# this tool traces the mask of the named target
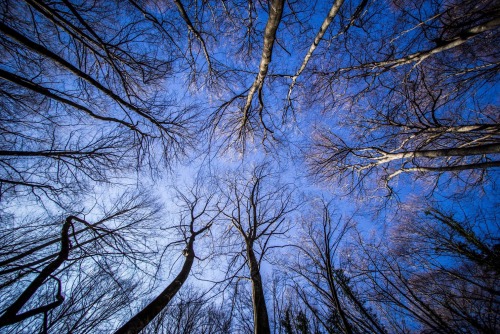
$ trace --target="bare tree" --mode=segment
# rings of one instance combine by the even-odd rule
[[[182,268],[170,284],[162,291],[150,302],[132,317],[123,325],[114,332],[116,333],[138,333],[151,323],[155,317],[159,315],[165,308],[187,280],[193,264],[196,257],[194,249],[194,242],[197,237],[207,232],[210,228],[219,214],[217,210],[213,212],[211,206],[216,204],[211,202],[217,197],[213,195],[204,196],[200,192],[199,184],[194,187],[188,194],[178,193],[184,204],[184,209],[182,213],[180,222],[178,227],[183,236],[182,240],[170,245],[182,243],[186,245],[182,252],[185,258]]]
[[[76,4],[69,1],[58,2],[28,1],[3,1],[0,9],[1,21],[0,28],[3,66],[0,70],[1,103],[2,109],[0,136],[1,143],[0,164],[1,194],[11,193],[18,196],[26,190],[55,196],[70,190],[78,191],[88,181],[107,181],[118,172],[143,166],[143,162],[151,162],[148,167],[153,168],[158,155],[168,164],[191,146],[194,122],[189,107],[180,107],[173,103],[174,99],[164,92],[159,94],[159,85],[172,75],[172,52],[165,52],[173,41],[167,42],[158,31],[159,27],[143,16],[142,10],[127,3]],[[149,154],[158,150],[161,154]]]
[[[59,328],[70,318],[76,321],[68,326],[75,326],[74,332],[84,332],[96,324],[92,324],[96,317],[103,322],[109,321],[116,309],[110,313],[110,308],[104,305],[101,315],[92,314],[81,308],[89,303],[98,303],[100,299],[107,299],[108,289],[104,293],[100,284],[105,282],[109,286],[120,280],[116,292],[123,294],[115,301],[127,299],[133,291],[125,287],[135,286],[134,280],[127,277],[124,272],[137,272],[139,267],[148,268],[152,250],[145,247],[140,241],[145,235],[144,230],[158,211],[155,203],[138,194],[130,196],[125,194],[115,202],[112,207],[102,210],[103,218],[91,223],[80,213],[67,216],[63,223],[48,222],[38,216],[29,224],[25,222],[19,227],[6,227],[2,229],[0,272],[0,292],[4,297],[1,306],[0,326],[13,330],[27,328],[34,331],[41,330],[45,332]],[[95,289],[95,295],[100,290],[101,296],[95,296],[88,290],[89,284]],[[87,273],[99,270],[100,278]],[[81,319],[85,319],[89,322],[78,324]],[[77,297],[82,293],[87,299]]]
[[[242,276],[240,272],[246,267],[249,272],[249,278],[252,288],[253,321],[254,333],[270,333],[269,315],[265,299],[265,285],[262,278],[261,267],[267,253],[273,248],[278,246],[276,239],[283,235],[288,231],[290,224],[290,215],[297,207],[293,198],[293,193],[289,185],[281,184],[274,174],[268,171],[268,166],[264,164],[253,168],[247,178],[231,178],[222,181],[220,190],[227,201],[227,207],[222,211],[222,215],[229,225],[224,235],[234,254],[229,260],[230,265],[227,271],[228,279],[233,280]],[[235,236],[233,232],[237,232],[240,236]]]
[[[365,281],[370,287],[372,295],[387,322],[396,331],[407,330],[400,319],[412,319],[415,327],[424,332],[448,333],[493,333],[498,331],[499,292],[497,288],[499,278],[497,269],[498,253],[498,240],[489,233],[491,226],[490,221],[475,220],[468,217],[463,220],[458,220],[454,216],[437,209],[428,209],[415,212],[413,205],[410,213],[401,218],[408,220],[396,226],[382,243],[368,243],[365,239],[360,246],[365,258],[352,266],[362,269],[354,271],[370,279]],[[367,267],[360,266],[363,262]]]
[[[231,318],[223,304],[218,305],[216,301],[207,298],[206,293],[192,285],[188,285],[178,293],[172,301],[160,314],[154,321],[154,322],[145,329],[144,333],[170,333],[174,334],[201,333],[231,333]]]
[[[61,237],[60,250],[56,258],[43,268],[35,278],[13,303],[4,310],[2,315],[0,318],[0,327],[11,325],[15,323],[20,322],[27,318],[41,314],[45,314],[49,311],[59,306],[64,300],[61,291],[61,282],[56,278],[54,278],[58,283],[57,293],[55,297],[56,301],[49,304],[20,313],[19,312],[23,307],[33,296],[49,277],[53,277],[53,273],[68,259],[70,247],[69,244],[69,230],[72,223],[79,218],[71,216],[65,220],[62,228]]]
[[[332,102],[338,112],[346,116],[337,124],[347,131],[329,130],[330,124],[317,127],[312,149],[309,155],[311,172],[323,179],[330,180],[348,179],[355,185],[359,185],[367,178],[368,182],[381,181],[381,186],[391,190],[390,181],[402,173],[409,173],[435,180],[442,175],[453,175],[469,180],[470,185],[482,185],[489,170],[499,166],[499,128],[493,90],[498,71],[498,51],[489,47],[498,42],[498,8],[493,1],[465,1],[454,3],[435,1],[410,4],[403,1],[393,3],[394,15],[398,16],[397,21],[387,20],[387,24],[374,35],[376,20],[388,14],[386,10],[373,6],[369,8],[362,22],[364,30],[352,35],[345,34],[346,50],[338,55],[338,66],[330,71],[316,71],[317,81],[313,89]],[[345,93],[328,96],[335,88]],[[353,45],[364,45],[363,49]]]
[[[268,16],[264,31],[262,33],[263,45],[257,74],[250,87],[245,89],[243,92],[231,97],[228,101],[223,102],[215,111],[212,122],[217,130],[218,128],[225,132],[226,136],[230,137],[234,142],[229,142],[229,146],[236,146],[244,152],[248,141],[252,139],[256,136],[262,136],[262,141],[266,140],[268,136],[273,136],[273,128],[272,124],[267,124],[264,108],[265,109],[263,93],[264,83],[267,77],[276,42],[276,33],[281,22],[285,4],[284,0],[269,1],[267,11]],[[255,29],[250,19],[249,34]],[[258,105],[254,102],[257,98]],[[249,12],[251,18],[253,13]],[[236,107],[236,111],[231,110]]]
[[[351,279],[347,266],[349,262],[348,251],[343,250],[346,237],[354,227],[353,222],[349,220],[344,222],[340,219],[334,220],[332,209],[333,203],[322,201],[318,206],[312,208],[319,212],[304,216],[304,241],[301,245],[297,245],[299,252],[297,259],[288,269],[294,276],[296,294],[310,312],[327,332],[356,333],[386,333],[384,327],[359,293],[355,281]]]
[[[448,332],[493,332],[497,330],[498,296],[498,229],[492,214],[490,237],[465,215],[432,209],[402,218],[384,243],[373,245],[359,232],[359,243],[344,244],[347,234],[356,232],[352,224],[334,219],[332,203],[322,203],[318,213],[304,219],[305,234],[296,242],[291,221],[298,206],[292,184],[301,180],[277,177],[285,154],[287,167],[305,171],[304,160],[315,178],[350,194],[359,189],[357,200],[369,203],[362,190],[374,190],[370,195],[390,195],[409,184],[425,185],[430,197],[440,194],[453,201],[471,190],[495,191],[500,149],[498,94],[500,8],[496,0],[419,0],[239,1],[151,0],[143,1],[0,0],[0,257],[0,325],[12,332],[108,332],[127,333],[168,331],[175,321],[179,331],[202,331],[363,333],[408,332],[411,326],[423,331]],[[235,148],[246,165],[263,158],[271,163],[242,168],[230,175],[217,174],[210,195],[198,185],[178,195],[182,204],[178,220],[160,218],[157,203],[124,197],[108,207],[110,194],[142,186],[154,180],[168,181],[177,170],[180,180],[192,176],[175,164],[185,157],[207,155],[200,164],[211,170]],[[273,315],[266,303],[271,284],[266,283],[268,268],[277,269],[270,256],[283,249],[297,257],[297,263],[286,271],[290,276],[271,293],[283,296]],[[222,308],[194,291],[178,294],[191,276],[216,284],[209,295],[226,303],[229,316],[217,323]],[[177,273],[164,282],[163,268]],[[346,189],[332,181],[348,182]],[[314,193],[325,191],[305,185]],[[174,265],[163,264],[170,256]],[[208,267],[217,269],[210,278]],[[196,263],[203,263],[193,276]],[[202,315],[212,319],[204,324]]]

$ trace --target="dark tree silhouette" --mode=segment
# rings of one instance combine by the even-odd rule
[[[236,243],[240,249],[234,249],[236,257],[230,261],[236,269],[228,268],[227,274],[231,280],[236,279],[243,268],[247,268],[249,272],[249,278],[252,288],[252,300],[254,333],[270,333],[270,326],[268,310],[265,298],[265,285],[262,277],[261,266],[266,254],[275,244],[277,238],[284,235],[288,230],[290,225],[291,213],[298,208],[294,202],[292,190],[289,185],[280,183],[276,176],[269,172],[267,164],[263,164],[253,168],[250,172],[247,179],[233,177],[222,181],[220,190],[227,202],[225,209],[220,211],[230,227],[225,236],[231,244]],[[233,231],[237,232],[240,236],[235,236]],[[239,242],[237,238],[241,238]]]
[[[125,334],[138,333],[146,327],[157,316],[163,311],[187,280],[196,257],[194,247],[194,243],[196,238],[209,230],[220,212],[216,212],[212,214],[210,206],[216,204],[211,202],[214,198],[213,195],[206,197],[199,193],[199,185],[197,185],[186,195],[178,193],[184,203],[185,211],[182,216],[179,226],[184,238],[185,247],[183,251],[183,255],[185,259],[181,269],[172,282],[151,301],[121,327],[114,332],[117,334]]]

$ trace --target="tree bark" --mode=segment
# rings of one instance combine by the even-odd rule
[[[38,275],[12,304],[12,305],[8,307],[0,318],[0,327],[11,325],[38,314],[46,312],[60,305],[65,300],[61,293],[61,289],[59,285],[58,295],[56,297],[56,301],[44,306],[33,309],[18,315],[18,313],[23,307],[33,296],[36,292],[53,273],[68,259],[70,247],[69,238],[69,230],[72,220],[76,217],[69,216],[63,225],[61,235],[61,248],[56,259],[47,265]]]
[[[276,32],[282,16],[284,5],[284,0],[275,0],[270,3],[269,15],[264,34],[264,44],[259,68],[259,72],[254,82],[249,91],[245,105],[243,109],[244,118],[243,119],[244,124],[248,119],[248,113],[250,109],[254,94],[262,89],[263,84],[268,72],[268,68],[272,58],[273,47],[276,37]]]
[[[340,8],[344,2],[344,0],[336,0],[332,6],[327,16],[323,22],[313,42],[304,58],[302,63],[299,69],[296,73],[292,78],[292,82],[289,89],[288,95],[288,99],[290,99],[291,93],[295,84],[297,79],[304,70],[313,54],[331,23],[337,14]]]
[[[352,70],[367,69],[373,70],[378,69],[385,69],[385,70],[416,62],[420,62],[433,55],[456,47],[461,45],[480,34],[486,31],[492,30],[500,25],[500,18],[493,18],[492,20],[471,28],[463,32],[454,38],[443,42],[443,44],[431,49],[417,52],[401,58],[385,61],[373,62],[347,68],[343,68],[338,71],[342,72]]]
[[[181,270],[172,283],[165,289],[151,302],[133,317],[125,324],[114,333],[116,334],[137,334],[143,329],[166,307],[188,278],[195,257],[194,248],[194,236],[192,236],[188,242],[186,259]]]
[[[252,244],[247,244],[247,253],[249,265],[251,282],[252,282],[252,297],[253,307],[254,329],[254,334],[270,334],[270,329],[268,316],[261,276],[260,273],[259,264],[256,258],[254,253]]]
[[[432,158],[442,157],[461,156],[468,156],[488,154],[496,154],[500,153],[500,144],[487,144],[483,145],[470,147],[452,148],[447,149],[425,150],[416,151],[410,152],[392,153],[388,153],[384,154],[380,157],[374,159],[378,160],[377,164],[387,163],[387,162],[399,159],[408,158],[415,158],[419,157]]]

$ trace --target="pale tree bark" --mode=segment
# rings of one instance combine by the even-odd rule
[[[499,127],[494,84],[498,75],[497,50],[490,47],[497,44],[500,19],[495,1],[464,1],[454,4],[436,3],[432,9],[426,7],[427,3],[394,2],[395,12],[390,13],[383,7],[373,3],[360,22],[359,28],[365,27],[367,31],[357,30],[343,36],[344,46],[337,44],[332,55],[331,65],[325,63],[314,70],[310,102],[320,100],[325,105],[324,112],[334,115],[326,124],[318,126],[308,153],[311,173],[323,180],[339,181],[352,190],[386,188],[392,193],[388,183],[397,176],[406,173],[434,185],[431,189],[439,188],[440,180],[468,180],[460,183],[465,187],[482,187],[489,174],[499,165]],[[397,15],[396,21],[387,20],[387,26],[380,25],[380,36],[370,32],[370,27],[379,26],[377,20]],[[370,48],[363,52],[362,47]]]
[[[269,3],[269,16],[264,33],[264,41],[261,59],[259,66],[259,72],[248,92],[245,104],[242,110],[242,117],[240,133],[240,138],[241,138],[249,120],[254,95],[257,93],[259,98],[260,109],[259,114],[262,115],[263,104],[262,95],[262,90],[265,79],[268,73],[269,64],[271,63],[274,44],[276,37],[276,33],[282,17],[284,6],[284,0],[274,0]],[[265,123],[261,124],[265,127]],[[260,122],[263,122],[262,117]]]
[[[497,142],[499,128],[497,124],[473,124],[475,125],[429,127],[422,129],[417,128],[413,129],[399,125],[393,125],[402,133],[390,134],[384,139],[388,144],[383,143],[379,146],[370,146],[369,139],[364,139],[365,145],[350,145],[333,133],[327,131],[318,135],[309,157],[311,172],[318,177],[331,180],[349,176],[361,179],[372,173],[379,173],[387,188],[392,192],[389,182],[397,176],[403,173],[436,173],[457,172],[471,170],[485,171],[500,166],[500,162],[497,157],[500,152],[500,146]],[[397,146],[390,142],[389,138],[402,141]]]
[[[376,153],[373,159],[376,160],[376,164],[381,164],[400,159],[409,159],[421,157],[428,158],[448,157],[459,156],[459,157],[500,153],[500,144],[487,144],[485,145],[469,147],[427,150],[416,150],[412,152],[401,152],[387,153],[380,150],[374,149]]]
[[[493,162],[489,162],[470,164],[466,164],[453,166],[435,167],[428,167],[422,166],[418,167],[402,168],[390,174],[386,178],[386,182],[388,182],[393,178],[402,173],[421,172],[419,173],[432,172],[436,172],[440,173],[445,172],[455,172],[468,170],[483,169],[487,169],[496,167],[500,167],[500,161],[495,161]]]
[[[380,69],[387,70],[404,65],[414,63],[419,63],[431,56],[451,49],[459,46],[467,42],[477,36],[483,33],[496,28],[500,25],[500,18],[494,18],[484,23],[468,29],[457,36],[448,40],[443,41],[437,46],[433,48],[421,51],[399,58],[392,60],[368,63],[357,66],[339,69],[338,71],[341,72],[353,70],[366,69],[375,70]]]
[[[298,78],[305,69],[314,52],[322,39],[327,30],[343,4],[345,0],[336,0],[333,4],[327,16],[323,22],[310,47],[304,58],[300,67],[292,78],[292,81],[289,88],[287,98],[287,103],[290,104],[291,96],[294,87]]]

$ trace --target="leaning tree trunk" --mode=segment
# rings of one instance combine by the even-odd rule
[[[183,267],[172,283],[164,290],[151,302],[133,317],[125,324],[114,333],[116,334],[137,334],[143,329],[165,308],[182,286],[187,279],[195,257],[194,248],[194,237],[191,237],[188,243],[185,255],[186,257]]]
[[[252,245],[247,245],[247,253],[249,264],[251,283],[252,281],[252,295],[254,322],[254,334],[270,334],[270,329],[268,317],[267,309],[264,296],[264,292],[263,288],[262,281],[259,269],[259,265],[254,253]]]

